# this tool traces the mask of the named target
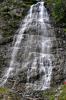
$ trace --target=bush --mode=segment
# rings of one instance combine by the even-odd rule
[[[52,15],[57,23],[60,22],[61,23],[65,23],[66,22],[66,18],[65,20],[66,16],[66,12],[65,14],[66,10],[66,3],[65,5],[66,1],[66,0],[46,0],[47,4],[51,10]]]

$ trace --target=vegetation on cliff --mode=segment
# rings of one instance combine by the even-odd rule
[[[13,35],[16,31],[19,26],[20,23],[23,18],[26,14],[26,12],[27,12],[29,7],[30,7],[31,4],[36,3],[36,0],[18,0],[20,1],[16,0],[8,0],[4,1],[6,0],[1,0],[0,7],[0,32],[3,36],[8,37],[11,35]],[[47,3],[47,8],[49,8],[51,14],[55,20],[55,22],[60,24],[64,27],[66,27],[66,0],[45,0],[46,5]],[[64,30],[65,32],[65,29]]]
[[[66,26],[66,0],[45,0],[46,3],[51,13],[51,14],[55,20],[56,23],[61,24],[63,25],[61,26]]]
[[[49,100],[56,100],[54,99],[59,100],[66,100],[66,85],[62,85],[59,87],[52,88],[50,89],[45,91],[40,95],[42,95],[42,99],[43,98],[47,97],[48,99]]]
[[[21,0],[17,1],[19,0],[5,0],[7,1],[4,0],[4,1],[0,3],[0,33],[1,33],[3,37],[8,37],[14,34],[18,28],[21,21],[26,14],[28,10],[29,6],[30,8],[30,3],[26,4],[26,2],[24,2]]]

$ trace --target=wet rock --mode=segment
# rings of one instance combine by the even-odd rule
[[[37,73],[37,75],[32,75],[34,76],[30,77],[29,82],[32,83],[36,81],[41,79],[41,77],[46,73],[42,72],[41,73]]]
[[[9,43],[13,41],[13,36],[9,36],[11,37],[4,38],[0,41],[0,45],[7,45],[5,44]]]
[[[1,3],[5,0],[0,0],[0,4]]]

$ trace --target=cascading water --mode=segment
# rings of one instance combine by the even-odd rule
[[[50,52],[52,45],[51,37],[53,36],[53,33],[50,33],[49,28],[51,27],[49,23],[49,16],[45,7],[44,6],[44,2],[39,2],[36,4],[32,5],[28,14],[25,18],[22,24],[16,39],[16,41],[14,45],[11,57],[10,65],[6,72],[0,81],[0,86],[3,86],[7,82],[9,77],[11,76],[18,75],[18,73],[22,70],[27,69],[26,73],[27,73],[26,87],[27,89],[32,88],[34,90],[44,90],[50,87],[51,76],[52,72],[52,62],[53,56]],[[21,48],[22,60],[22,64],[21,66],[18,60],[17,62],[17,56],[20,49]]]

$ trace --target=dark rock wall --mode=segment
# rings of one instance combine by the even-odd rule
[[[2,77],[1,74],[2,76],[2,71],[3,71],[7,68],[9,67],[9,63],[11,58],[12,47],[14,43],[13,42],[14,38],[18,32],[17,31],[22,20],[24,18],[28,11],[31,4],[30,3],[26,4],[27,3],[21,0],[17,1],[19,0],[1,0],[0,3],[1,1],[0,6],[0,77]],[[5,73],[4,71],[3,74]]]

